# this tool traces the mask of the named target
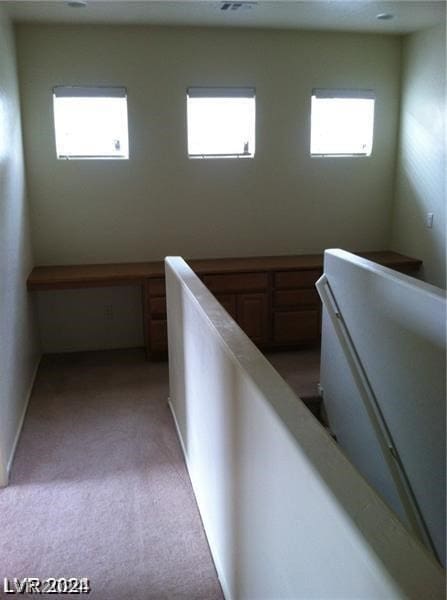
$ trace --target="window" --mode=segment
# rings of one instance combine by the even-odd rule
[[[194,158],[229,157],[253,157],[255,150],[255,90],[251,88],[189,88],[187,94],[188,156]]]
[[[311,155],[324,156],[369,156],[372,150],[373,138],[374,111],[375,95],[371,90],[337,90],[315,89],[312,95],[311,118]]]
[[[60,86],[53,89],[53,99],[56,145],[57,158],[91,159],[93,158],[128,159],[127,95],[126,89],[121,87],[78,87]]]

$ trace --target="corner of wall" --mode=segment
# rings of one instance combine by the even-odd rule
[[[5,140],[0,149],[0,278],[2,282],[0,289],[0,350],[2,358],[0,365],[1,396],[0,411],[0,485],[6,485],[14,454],[40,358],[40,349],[33,300],[27,292],[26,281],[33,264],[33,260],[26,188],[15,44],[13,26],[5,10],[0,7],[0,102],[3,116],[0,120],[0,139]]]
[[[445,56],[445,24],[441,24],[434,27],[409,34],[402,39],[401,72],[400,123],[396,160],[393,211],[390,241],[393,250],[420,258],[424,264],[421,276],[427,282],[442,288],[446,286],[445,175],[445,119],[446,101]],[[434,214],[433,227],[427,227],[425,221],[429,212]]]
[[[399,70],[398,99],[398,117],[395,142],[395,152],[393,169],[394,173],[392,189],[392,199],[390,207],[390,214],[388,236],[388,247],[392,250],[394,238],[397,208],[398,182],[399,158],[401,143],[401,134],[402,124],[401,120],[403,103],[402,100],[403,78],[404,60],[404,47],[406,35],[399,36],[400,48],[400,66]]]

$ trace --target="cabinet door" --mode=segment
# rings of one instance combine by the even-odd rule
[[[237,309],[236,294],[215,294],[216,298],[233,319],[237,320]]]
[[[237,299],[237,320],[240,326],[247,335],[258,345],[263,345],[267,342],[268,320],[268,307],[267,294],[263,293],[248,293],[246,294],[238,294]]]
[[[150,298],[150,313],[152,318],[161,318],[166,319],[166,315],[167,311],[166,306],[166,297],[162,296],[163,297],[156,297]]]
[[[167,320],[151,320],[149,326],[149,338],[150,348],[151,352],[155,353],[160,352],[166,352],[168,347],[167,334]]]

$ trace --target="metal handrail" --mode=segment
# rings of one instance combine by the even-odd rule
[[[347,362],[365,408],[396,487],[398,494],[411,527],[416,536],[437,556],[432,540],[402,463],[381,409],[342,314],[339,308],[327,277],[324,273],[316,282],[315,286],[330,319]]]

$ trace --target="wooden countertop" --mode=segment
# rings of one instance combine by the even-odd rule
[[[29,290],[57,289],[96,286],[104,286],[128,284],[142,284],[146,278],[164,276],[164,266],[162,261],[157,262],[98,264],[55,266],[39,266],[34,268],[28,277],[27,286]]]
[[[141,284],[148,278],[164,277],[164,265],[163,261],[149,262],[51,266],[39,266],[34,268],[28,277],[27,286],[29,290],[42,290]],[[191,268],[200,275],[216,273],[237,272],[275,271],[301,269],[306,270],[323,269],[323,254],[301,255],[237,258],[203,259],[193,259],[187,261]],[[422,266],[422,261],[390,251],[377,251],[357,254],[385,266],[405,269],[409,271],[416,271]]]

